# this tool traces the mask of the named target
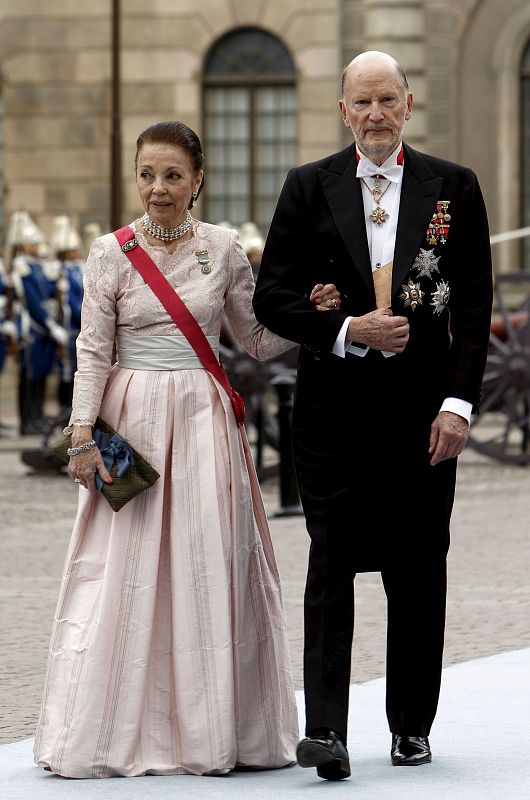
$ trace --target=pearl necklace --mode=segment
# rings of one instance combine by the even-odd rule
[[[146,211],[140,221],[142,226],[146,232],[154,238],[166,241],[172,241],[182,237],[189,231],[192,226],[192,218],[188,209],[184,222],[177,227],[167,228],[161,226],[153,221]]]

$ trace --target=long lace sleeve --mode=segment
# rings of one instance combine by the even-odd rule
[[[71,419],[65,434],[75,425],[94,423],[98,414],[103,394],[112,363],[112,354],[116,331],[116,299],[118,288],[118,270],[114,259],[109,257],[109,250],[113,243],[105,237],[93,241],[84,272],[84,293],[81,317],[81,329],[77,342],[77,370],[74,380],[74,388]]]
[[[293,342],[287,340],[270,331],[256,320],[252,306],[252,299],[254,288],[254,280],[251,268],[236,231],[232,231],[230,240],[229,259],[230,282],[225,299],[225,310],[236,337],[250,355],[259,360],[266,360],[287,351],[296,346]]]

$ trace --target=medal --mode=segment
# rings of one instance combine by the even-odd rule
[[[436,291],[431,294],[431,302],[430,304],[433,308],[433,313],[440,315],[448,304],[450,293],[450,288],[448,283],[442,280],[441,282],[436,284],[437,288]]]
[[[369,216],[370,220],[375,224],[380,225],[387,221],[390,218],[388,212],[380,206],[380,202],[383,196],[390,186],[390,180],[388,186],[381,192],[380,175],[374,175],[374,187],[372,190],[363,178],[361,180],[371,194],[376,204],[376,208],[372,210]]]
[[[211,268],[209,264],[209,255],[207,249],[202,249],[195,252],[198,262],[201,266],[201,272],[204,274],[208,274],[211,272]]]
[[[447,211],[451,201],[440,201],[436,203],[437,211],[433,214],[427,230],[426,237],[427,244],[434,247],[438,244],[445,244],[449,233],[451,216]]]
[[[377,208],[372,210],[370,214],[370,219],[374,224],[380,225],[385,222],[389,219],[389,214],[382,208],[378,206]]]
[[[434,272],[439,272],[438,261],[440,260],[440,256],[436,257],[433,249],[428,250],[421,248],[413,264],[412,269],[417,269],[418,273],[417,277],[424,277],[431,278]]]
[[[404,302],[404,307],[411,307],[414,312],[417,306],[422,304],[422,298],[424,294],[420,287],[420,283],[414,283],[410,277],[407,283],[401,286],[402,292],[399,296]]]

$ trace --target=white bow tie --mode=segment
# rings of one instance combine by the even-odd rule
[[[399,183],[402,173],[403,167],[397,164],[384,167],[379,167],[366,160],[362,160],[357,166],[357,170],[356,177],[360,179],[379,175],[395,183]]]

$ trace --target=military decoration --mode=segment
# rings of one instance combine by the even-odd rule
[[[431,278],[434,272],[439,272],[438,262],[441,256],[435,257],[433,248],[429,250],[421,248],[417,256],[411,269],[418,269],[417,278],[424,277]]]
[[[378,206],[370,212],[370,220],[375,224],[380,225],[385,222],[389,219],[389,214],[382,207]]]
[[[433,308],[433,313],[440,315],[448,304],[450,293],[450,288],[448,283],[443,280],[441,282],[436,284],[437,288],[431,295],[431,302],[430,304]]]
[[[204,274],[209,274],[211,271],[210,261],[208,251],[207,249],[200,249],[202,250],[197,250],[195,254],[197,258],[198,262],[201,266],[201,272]]]
[[[410,277],[407,283],[401,286],[402,292],[399,296],[403,301],[404,307],[411,307],[412,311],[415,311],[417,306],[422,304],[422,300],[424,293],[421,289],[419,283],[414,283]]]
[[[381,207],[380,202],[383,196],[391,185],[390,181],[383,191],[381,185],[381,179],[379,175],[374,175],[374,187],[372,190],[363,177],[361,180],[371,194],[376,205],[376,208],[371,211],[369,217],[371,222],[379,226],[388,220],[390,216],[385,209]]]
[[[434,246],[446,243],[450,228],[451,215],[447,212],[451,201],[445,201],[441,200],[436,203],[437,211],[433,214],[427,230],[426,237],[427,244]]]

